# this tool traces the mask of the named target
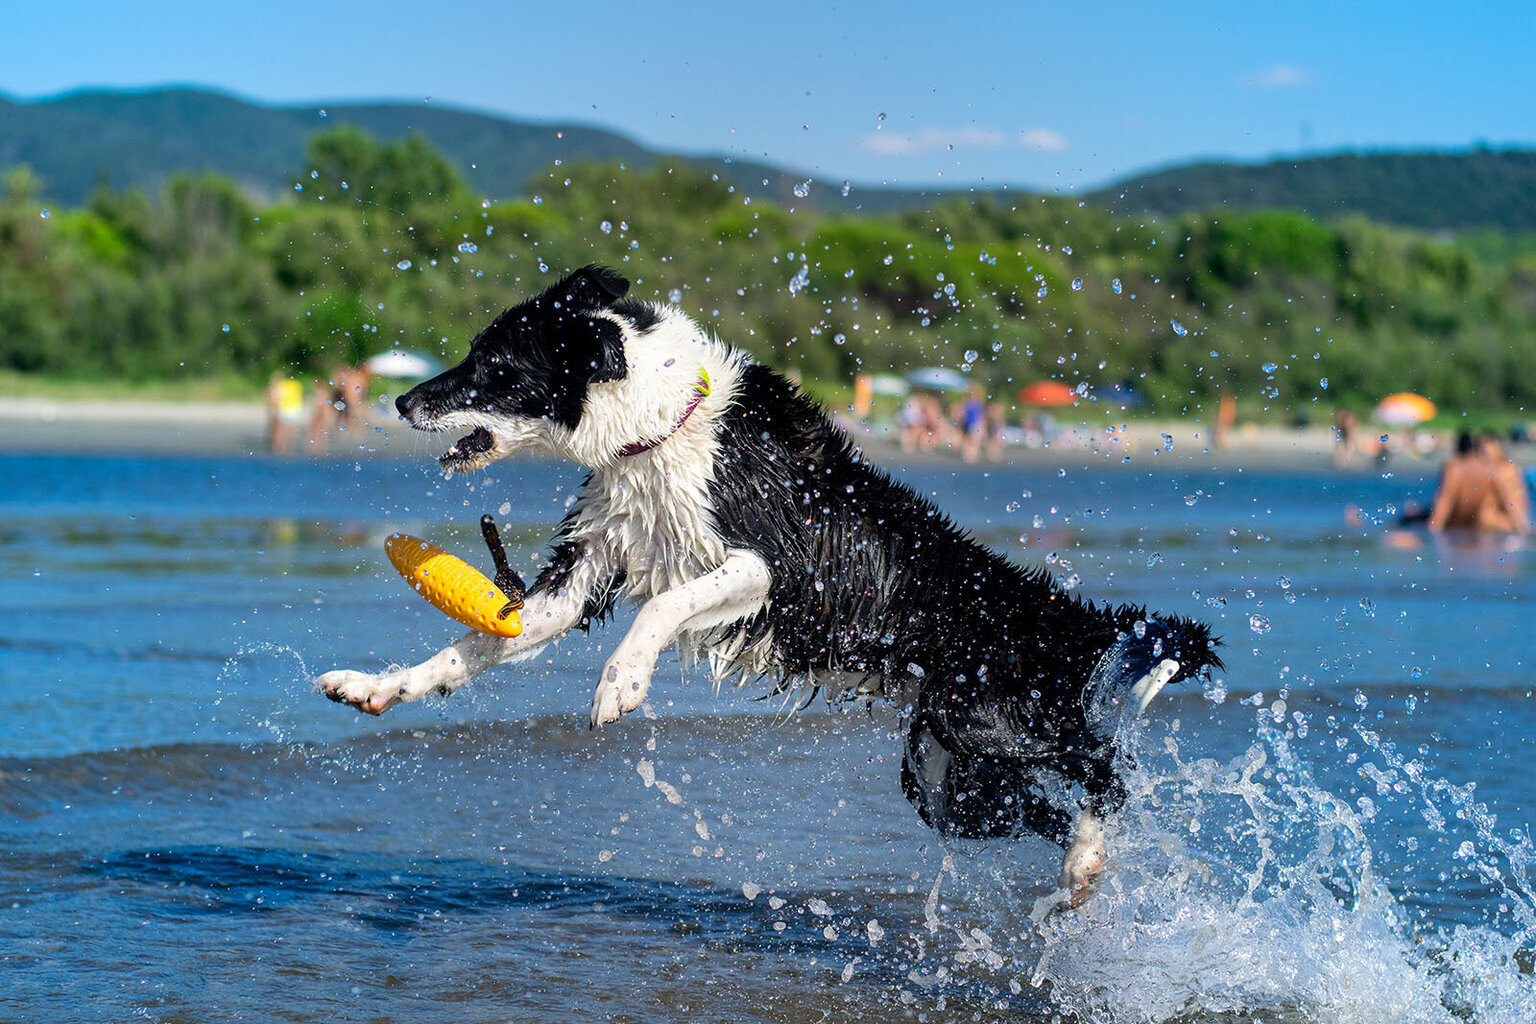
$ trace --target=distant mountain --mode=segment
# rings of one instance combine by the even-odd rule
[[[455,162],[475,189],[497,199],[519,194],[534,176],[548,171],[554,162],[623,161],[642,169],[667,159],[707,167],[752,194],[778,199],[788,205],[870,209],[914,205],[932,197],[920,191],[864,190],[845,200],[840,188],[818,180],[805,198],[793,192],[812,175],[724,156],[668,157],[618,133],[585,125],[520,121],[451,107],[403,103],[325,104],[285,107],[261,105],[227,94],[190,88],[170,87],[138,91],[85,90],[47,99],[18,101],[0,95],[0,169],[26,164],[42,179],[45,197],[65,205],[81,204],[99,184],[155,190],[167,177],[179,171],[215,172],[230,178],[254,194],[270,197],[289,190],[308,173],[303,159],[308,136],[344,124],[358,126],[380,140],[395,140],[418,132]]]
[[[1536,150],[1479,148],[1463,152],[1390,152],[1352,153],[1279,160],[1259,165],[1204,163],[1176,167],[1131,179],[1093,193],[1090,199],[1120,213],[1172,213],[1281,207],[1302,210],[1321,220],[1355,213],[1380,222],[1434,231],[1488,228],[1510,231],[1536,231]]]
[[[0,96],[0,169],[26,163],[39,175],[49,201],[81,204],[98,184],[154,189],[176,171],[214,171],[269,199],[305,178],[304,148],[310,134],[343,124],[354,125],[385,141],[419,132],[457,164],[473,187],[488,197],[503,198],[520,193],[533,178],[550,170],[554,162],[623,161],[642,170],[665,160],[707,168],[747,193],[796,206],[872,212],[919,207],[959,195],[997,197],[1011,202],[1027,190],[905,190],[864,186],[843,197],[839,181],[816,179],[807,196],[794,191],[813,175],[762,163],[715,155],[676,156],[659,153],[619,133],[587,125],[526,121],[431,104],[383,103],[312,104],[299,107],[267,106],[222,93],[189,88],[162,88],[136,91],[86,90],[42,100],[19,101]],[[1170,214],[1273,207],[1297,208],[1324,220],[1355,213],[1377,221],[1434,231],[1490,228],[1511,231],[1536,230],[1536,151],[1477,149],[1464,152],[1385,152],[1315,156],[1254,165],[1211,162],[1176,167],[1136,177],[1083,197],[1116,212]]]

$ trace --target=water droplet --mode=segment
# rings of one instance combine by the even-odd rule
[[[1368,617],[1374,617],[1375,613],[1374,603],[1367,596],[1360,599],[1359,605]]]
[[[1146,563],[1146,568],[1153,568],[1162,561],[1163,557],[1159,552],[1153,552],[1148,557]]]
[[[603,220],[599,226],[599,230],[606,235],[607,234],[611,234],[613,227],[612,222],[608,220]]]
[[[398,270],[405,271],[410,269],[413,263],[408,259],[402,259],[396,265]]]
[[[979,353],[973,349],[969,349],[964,352],[964,361],[968,363],[973,363],[979,358]]]
[[[1072,279],[1071,286],[1072,291],[1078,291],[1082,290],[1084,283],[1082,278],[1079,277]]]
[[[834,344],[840,346],[846,343],[846,335],[841,332],[837,332],[833,338]]]
[[[1186,327],[1180,322],[1176,320],[1171,320],[1170,325],[1175,334],[1181,337],[1186,336],[1188,332]]]
[[[1259,635],[1263,635],[1268,634],[1271,630],[1271,622],[1264,616],[1256,613],[1249,616],[1249,627],[1252,632]]]
[[[1319,379],[1320,388],[1323,390],[1327,390],[1329,384],[1327,376]]]
[[[1112,291],[1117,295],[1122,294],[1123,286],[1121,280],[1117,277],[1112,280],[1111,285]]]
[[[1265,362],[1260,366],[1264,373],[1269,374],[1275,373],[1278,368],[1278,364],[1274,362]]]
[[[894,257],[890,254],[886,254],[882,261],[883,265],[889,266],[893,263]]]
[[[221,328],[223,333],[229,333],[231,329],[230,325],[228,323],[224,323]]]
[[[681,288],[671,288],[668,293],[668,301],[674,304],[678,304],[682,301],[683,295]]]
[[[811,180],[807,179],[806,181],[796,184],[793,188],[793,194],[798,198],[806,198],[810,194],[811,186]]]
[[[799,269],[789,283],[788,289],[792,297],[808,284],[808,265],[802,264]]]
[[[45,220],[51,218],[51,211],[47,208],[43,208],[40,212],[40,217]]]
[[[846,180],[842,184],[841,191],[842,196],[847,197],[851,191],[851,183]]]
[[[477,244],[466,241],[460,243],[457,248],[460,253],[471,254],[477,252]]]
[[[1173,449],[1174,441],[1173,436],[1167,433],[1161,433],[1162,443],[1162,450],[1166,451],[1170,451]]]

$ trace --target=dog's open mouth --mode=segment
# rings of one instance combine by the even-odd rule
[[[486,457],[495,449],[495,439],[491,432],[483,427],[478,427],[469,434],[459,439],[439,458],[439,464],[448,469],[470,469],[483,465],[490,460]]]

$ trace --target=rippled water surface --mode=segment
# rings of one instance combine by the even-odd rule
[[[1535,804],[1529,619],[1536,571],[1530,551],[1496,542],[1439,541],[1384,525],[1429,487],[1423,466],[1353,475],[1215,470],[1196,462],[1068,460],[1061,468],[925,468],[901,473],[985,541],[1051,568],[1086,594],[1210,618],[1225,639],[1228,668],[1205,693],[1187,688],[1160,699],[1137,737],[1131,801],[1113,824],[1114,871],[1102,892],[1079,914],[1048,912],[1057,853],[1040,841],[947,844],[924,829],[899,792],[898,708],[786,710],[753,691],[716,693],[696,674],[665,664],[646,710],[593,734],[584,726],[596,670],[626,622],[570,639],[532,663],[501,668],[456,694],[367,719],[314,695],[312,677],[331,667],[379,668],[428,656],[460,631],[405,589],[382,555],[382,538],[398,528],[425,535],[480,563],[477,516],[498,512],[518,565],[533,566],[580,475],[545,462],[502,463],[487,475],[449,480],[413,461],[2,457],[0,473],[0,1019],[29,1020],[1023,1020],[1526,1021],[1536,1018],[1528,827]]]

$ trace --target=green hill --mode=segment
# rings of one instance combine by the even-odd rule
[[[40,100],[20,101],[0,96],[0,169],[27,164],[42,181],[42,197],[65,206],[81,204],[99,184],[157,192],[177,172],[212,172],[231,179],[254,198],[269,199],[292,190],[309,172],[303,157],[309,135],[350,124],[385,142],[419,133],[454,163],[472,189],[489,198],[507,198],[524,193],[529,183],[563,165],[621,162],[638,171],[663,164],[716,173],[745,193],[791,206],[829,211],[879,212],[921,208],[952,197],[1019,196],[1023,190],[901,190],[866,185],[844,197],[840,180],[815,180],[807,196],[795,192],[812,174],[722,155],[665,155],[617,132],[587,125],[528,121],[425,103],[351,103],[277,107],[201,89],[170,87],[135,91],[86,90]],[[1378,222],[1433,231],[1483,229],[1513,232],[1536,230],[1536,151],[1475,149],[1467,152],[1359,153],[1279,160],[1257,165],[1210,162],[1175,167],[1130,179],[1087,195],[1091,203],[1112,212],[1170,214],[1268,208],[1297,209],[1323,220],[1357,214]]]
[[[0,95],[0,170],[27,164],[42,181],[42,197],[62,205],[82,204],[98,185],[157,193],[164,182],[179,172],[210,172],[231,179],[253,197],[268,199],[289,191],[306,177],[305,146],[310,135],[345,125],[357,126],[375,138],[391,142],[418,133],[452,161],[473,189],[491,199],[520,195],[531,180],[565,164],[620,162],[641,171],[664,161],[715,172],[748,193],[784,203],[823,209],[886,209],[923,203],[933,196],[917,191],[861,189],[846,199],[837,184],[817,182],[803,198],[794,191],[812,175],[724,156],[679,157],[662,154],[616,132],[577,124],[521,121],[457,108],[405,103],[317,104],[294,107],[265,106],[223,93],[190,88],[164,88],[138,91],[86,90],[41,100],[20,101]]]
[[[1378,222],[1432,231],[1488,229],[1516,232],[1536,230],[1536,151],[1477,149],[1465,152],[1395,152],[1351,153],[1275,161],[1259,165],[1204,163],[1176,167],[1131,179],[1092,194],[1091,199],[1118,213],[1178,213],[1279,208],[1299,210],[1323,220],[1356,214]]]

